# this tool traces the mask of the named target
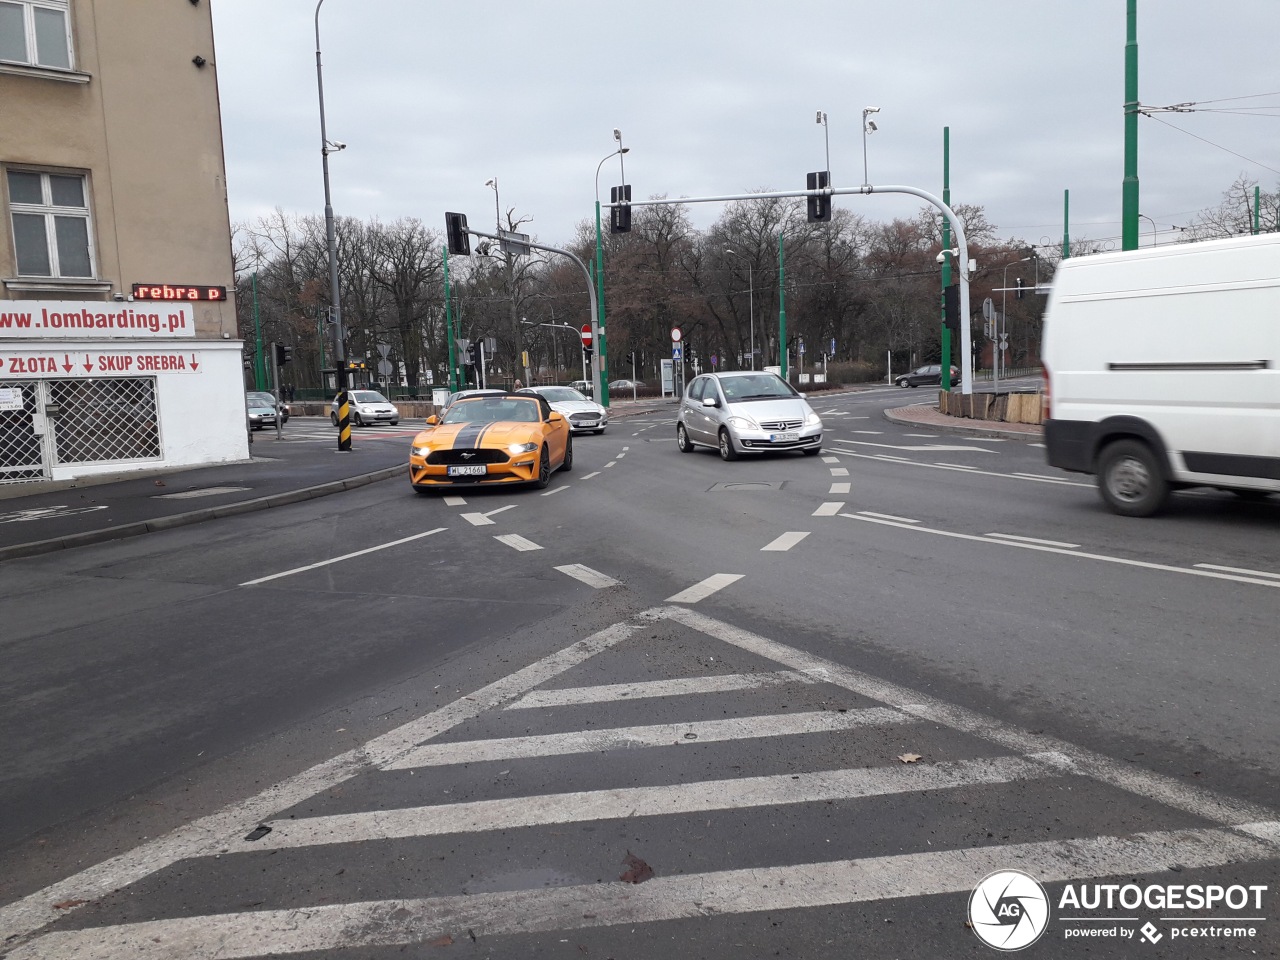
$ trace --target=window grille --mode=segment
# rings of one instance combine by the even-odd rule
[[[18,389],[22,391],[23,410],[0,411],[0,483],[40,480],[46,477],[43,461],[42,438],[32,430],[32,412],[38,410],[38,381],[22,381],[8,382],[0,381],[0,388]]]
[[[60,464],[94,463],[108,461],[159,459],[161,455],[155,382],[152,378],[105,378],[49,381],[50,394],[49,405],[57,410],[49,418],[54,444],[54,462]]]

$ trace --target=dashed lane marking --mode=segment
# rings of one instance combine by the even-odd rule
[[[431,530],[325,560],[262,577],[241,583],[240,586],[252,586],[326,566],[414,541],[442,532],[448,528],[436,528]]]
[[[593,478],[599,475],[600,473],[599,471],[595,471],[584,475],[582,478],[584,480]]]
[[[845,502],[824,502],[813,512],[812,516],[834,516],[839,514],[845,506]]]
[[[906,518],[867,511],[859,511],[860,515],[875,518],[894,521],[909,524],[919,524],[921,521],[914,519]]]
[[[485,512],[483,516],[490,517],[508,510],[513,509],[518,505],[515,504],[510,504]]]
[[[770,551],[781,552],[788,551],[803,540],[809,536],[809,532],[800,532],[790,531],[782,534],[765,546],[760,549],[763,551]]]
[[[518,534],[507,534],[505,535],[496,535],[495,539],[519,551],[524,552],[544,549],[539,545]]]
[[[849,472],[847,468],[843,467],[829,467],[831,477],[832,476],[848,476]]]
[[[550,496],[569,488],[572,485],[567,484],[560,486],[558,486],[539,495],[545,497]]]
[[[486,514],[477,512],[461,513],[461,517],[470,523],[477,526],[484,525],[493,525],[494,521],[489,518]]]
[[[554,569],[595,588],[605,588],[620,585],[619,581],[600,572],[580,564],[557,565]]]
[[[818,682],[818,677],[794,671],[784,670],[758,673],[679,677],[666,680],[608,684],[532,691],[505,709],[525,709],[615,702],[622,699],[633,700],[740,691],[789,684],[812,684]]]
[[[832,482],[829,492],[831,494],[849,494],[851,491],[851,482]]]
[[[450,506],[461,506],[466,505],[466,501],[463,497],[455,496],[447,496],[443,498],[443,504]]]
[[[604,466],[604,470],[612,467],[616,465],[616,460],[607,462]]]
[[[668,598],[666,602],[691,604],[698,602],[741,579],[743,575],[731,574],[715,574]]]
[[[840,462],[838,457],[830,456],[823,456],[821,460],[825,463],[838,463]]]
[[[1244,568],[1240,568],[1203,563],[1193,565],[1197,568],[1209,570],[1214,570],[1251,576],[1258,576],[1270,578],[1280,579],[1280,573],[1261,571]]]

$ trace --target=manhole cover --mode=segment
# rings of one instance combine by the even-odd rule
[[[709,488],[707,492],[743,492],[758,491],[781,490],[783,486],[784,481],[742,481],[738,482],[724,482],[715,484]]]
[[[252,488],[240,486],[221,486],[219,487],[202,488],[161,495],[154,495],[154,499],[191,499],[245,491]]]

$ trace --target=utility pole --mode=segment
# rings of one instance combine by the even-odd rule
[[[1137,123],[1140,106],[1138,95],[1138,55],[1136,21],[1137,9],[1137,0],[1127,0],[1127,40],[1125,50],[1124,156],[1124,178],[1122,186],[1122,250],[1137,250],[1139,246],[1139,217],[1138,132]]]
[[[1068,259],[1070,255],[1069,228],[1069,189],[1064,189],[1064,223],[1062,253],[1062,259]]]
[[[785,287],[784,243],[785,234],[780,232],[778,244],[779,284],[779,348],[781,376],[784,381],[788,381],[786,328]]]
[[[945,215],[942,219],[942,248],[944,252],[941,278],[942,293],[941,356],[941,389],[949,391],[951,387],[950,367],[951,349],[951,338],[950,331],[946,324],[945,296],[947,287],[951,285],[951,257],[944,253],[951,249],[950,226]],[[943,130],[943,203],[950,207],[949,170],[949,125]]]

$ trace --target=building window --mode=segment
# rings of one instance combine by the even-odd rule
[[[69,0],[0,0],[0,60],[36,66],[70,70],[72,65]]]
[[[88,278],[95,276],[90,235],[90,212],[88,207],[86,178],[81,175],[21,171],[10,169],[7,174],[8,191],[18,275],[29,277]]]

